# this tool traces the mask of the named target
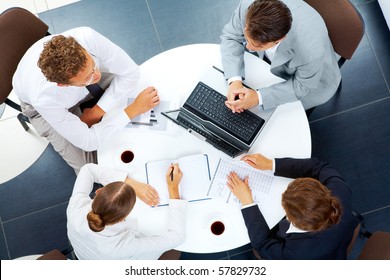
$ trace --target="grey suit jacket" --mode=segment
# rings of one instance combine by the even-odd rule
[[[341,80],[341,76],[334,51],[324,22],[320,15],[311,7],[302,0],[282,0],[291,11],[293,19],[292,27],[284,40],[280,42],[271,64],[271,72],[286,80],[271,86],[259,89],[263,102],[263,109],[269,109],[285,103],[301,100],[305,110],[327,102],[335,93]],[[221,52],[224,71],[227,79],[234,76],[240,76],[245,78],[245,67],[243,58],[246,42],[243,33],[245,26],[246,11],[253,0],[242,0],[236,9],[229,23],[225,25],[221,39]],[[264,53],[259,51],[259,56],[263,57]]]

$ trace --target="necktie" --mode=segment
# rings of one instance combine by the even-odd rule
[[[98,84],[93,84],[86,86],[86,87],[93,97],[95,99],[99,100],[102,95],[103,95],[104,91]]]
[[[86,86],[86,87],[92,96],[93,98],[80,104],[79,106],[82,112],[85,108],[91,108],[96,105],[96,104],[104,93],[104,90],[97,84],[93,84]]]

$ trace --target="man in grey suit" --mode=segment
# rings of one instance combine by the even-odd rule
[[[229,23],[225,25],[221,39],[221,52],[224,71],[229,84],[226,105],[234,112],[241,112],[259,104],[265,110],[274,108],[281,104],[301,100],[305,110],[315,107],[328,101],[335,93],[341,80],[341,76],[334,51],[323,19],[315,10],[302,0],[242,0],[235,11]],[[265,88],[254,90],[243,87],[242,81],[245,77],[245,67],[243,58],[245,49],[258,53],[259,57],[270,61],[272,73],[286,80]]]

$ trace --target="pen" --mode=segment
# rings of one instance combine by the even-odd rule
[[[210,197],[208,197],[206,198],[197,199],[193,200],[189,200],[188,202],[194,202],[208,200],[213,199]]]
[[[140,125],[153,126],[153,123],[149,122],[151,123],[141,122],[131,122],[131,124],[136,125]]]
[[[170,178],[172,182],[173,180],[173,172],[174,168],[172,163],[171,162],[172,171],[171,169]]]
[[[155,207],[158,207],[169,206],[169,204],[160,204]]]

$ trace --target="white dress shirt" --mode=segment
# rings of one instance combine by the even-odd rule
[[[43,49],[43,44],[55,35],[44,37],[33,45],[25,54],[19,64],[13,78],[13,87],[20,100],[33,106],[36,111],[62,136],[74,145],[85,151],[93,151],[98,149],[99,145],[117,129],[124,126],[130,121],[123,109],[127,104],[127,98],[131,95],[139,80],[139,67],[122,49],[100,34],[88,27],[81,27],[66,31],[61,35],[74,37],[85,50],[92,55],[101,72],[114,74],[114,78],[97,104],[106,112],[101,122],[94,125],[90,128],[75,115],[67,111],[88,95],[88,90],[84,87],[68,86],[60,87],[55,83],[49,82],[36,64]]]
[[[170,211],[168,229],[164,234],[148,236],[143,236],[138,232],[137,225],[137,219],[133,218],[131,214],[123,221],[110,226],[106,226],[104,230],[100,232],[94,232],[88,227],[87,214],[91,210],[92,200],[89,196],[92,190],[94,182],[98,182],[104,185],[116,181],[124,181],[126,177],[126,173],[121,171],[111,169],[93,164],[87,164],[81,170],[76,180],[74,188],[67,210],[67,219],[68,237],[74,249],[75,253],[79,259],[157,259],[164,252],[180,245],[185,239],[185,222],[187,206],[187,201],[181,200],[171,199],[169,205]]]
[[[278,47],[281,44],[279,43],[277,44],[276,44],[272,47],[264,51],[264,55],[266,55],[268,59],[272,62],[273,60]]]

